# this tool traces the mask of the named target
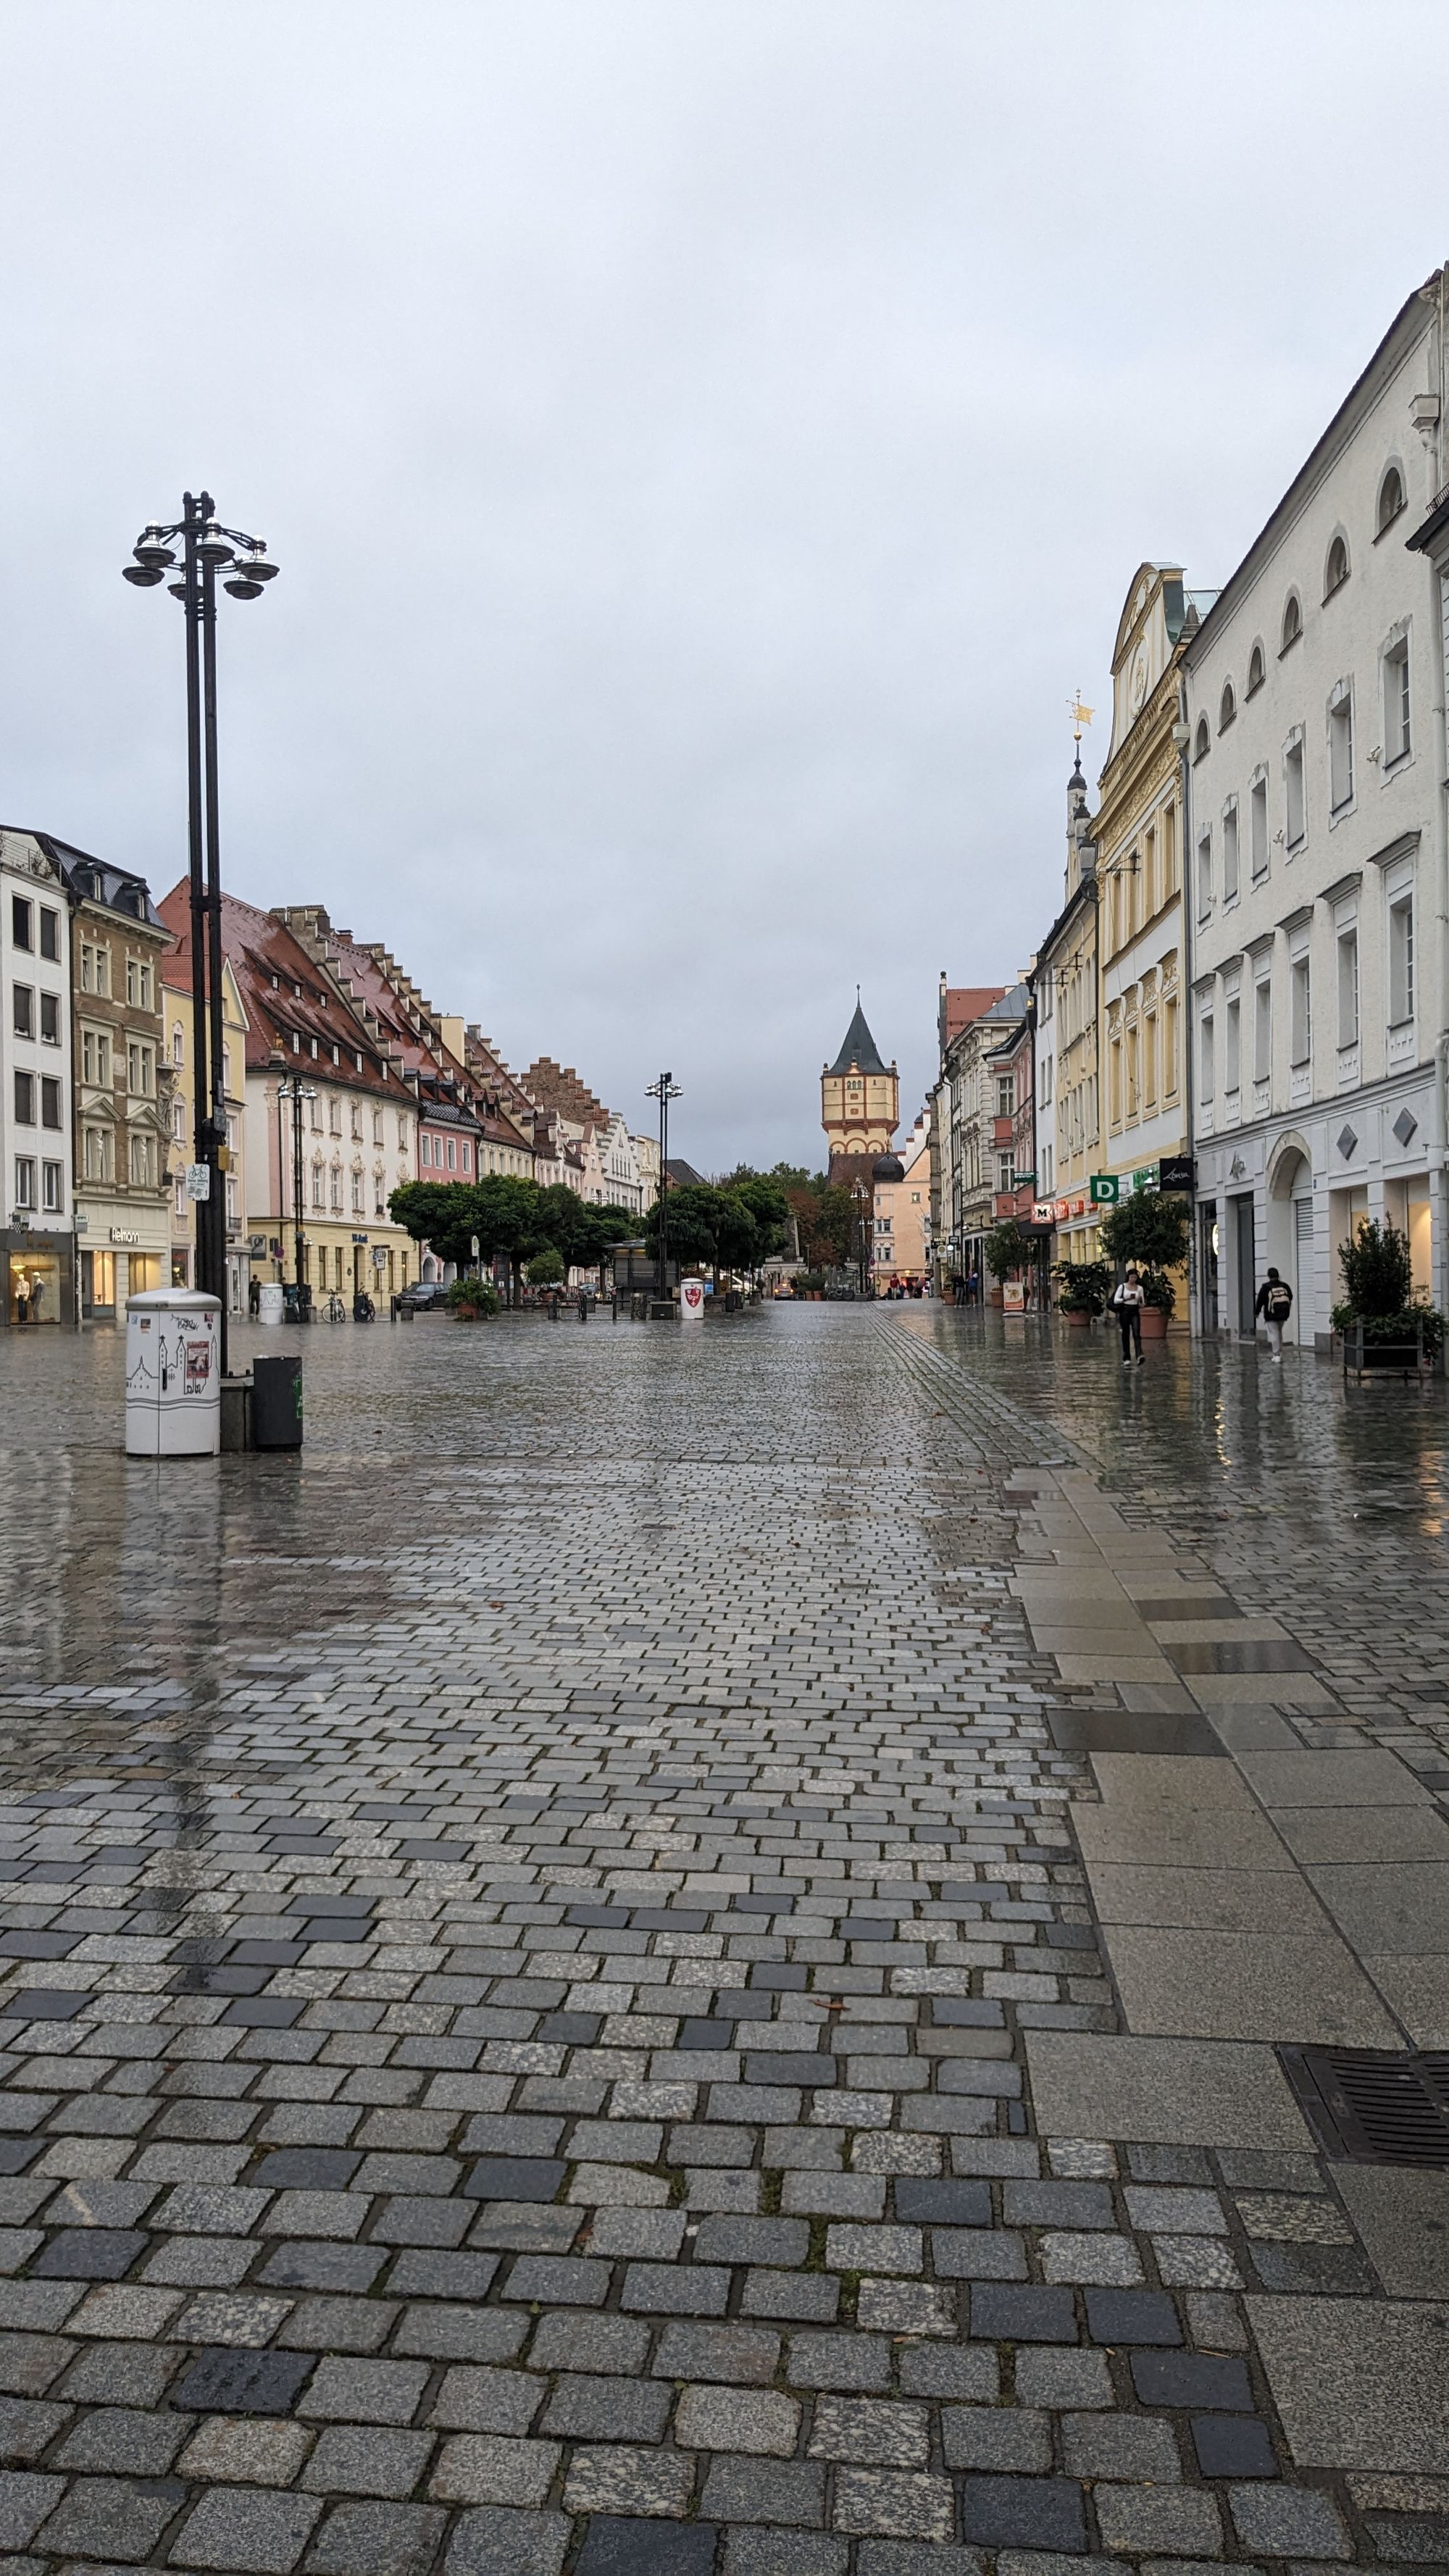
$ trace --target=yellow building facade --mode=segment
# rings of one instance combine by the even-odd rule
[[[1067,858],[1063,907],[1044,938],[1027,980],[1035,1006],[1035,1087],[1037,1130],[1036,1220],[1053,1223],[1052,1259],[1081,1263],[1099,1257],[1099,1210],[1091,1202],[1090,1181],[1102,1168],[1097,855],[1091,836],[1086,782],[1078,758],[1068,785]]]
[[[1158,1186],[1161,1164],[1184,1157],[1188,1150],[1181,761],[1174,730],[1178,715],[1180,653],[1213,596],[1190,593],[1180,566],[1145,563],[1134,577],[1119,623],[1112,666],[1112,735],[1092,830],[1096,842],[1104,1088],[1104,1171],[1118,1178],[1119,1197]],[[1186,1271],[1175,1275],[1174,1330],[1188,1329]]]
[[[887,1065],[880,1055],[859,1002],[836,1061],[821,1070],[821,1116],[828,1142],[829,1174],[832,1181],[870,1180],[870,1163],[891,1151],[899,1120],[899,1080],[895,1062]]]

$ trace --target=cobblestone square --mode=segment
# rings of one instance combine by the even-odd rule
[[[27,2576],[123,2565],[354,2576],[910,2576],[955,2571],[1434,2564],[1449,2513],[1449,2175],[1327,2163],[1276,2052],[1329,2034],[1374,2047],[1449,2049],[1446,1439],[1442,1391],[1348,1390],[1308,1354],[1162,1346],[1123,1383],[1112,1352],[1045,1319],[797,1304],[670,1326],[319,1327],[305,1337],[305,1450],[155,1463],[120,1456],[120,1350],[110,1334],[3,1343],[6,1568],[0,1706],[0,2565]]]

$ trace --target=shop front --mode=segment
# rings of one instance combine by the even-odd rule
[[[38,1325],[71,1325],[75,1315],[74,1237],[68,1232],[42,1233],[15,1227],[0,1233],[0,1267],[3,1271],[3,1313],[6,1326],[26,1329]]]
[[[164,1222],[159,1212],[153,1222],[134,1225],[110,1224],[103,1231],[93,1222],[80,1252],[80,1309],[82,1322],[109,1323],[124,1317],[127,1297],[171,1285],[172,1250],[165,1236]]]

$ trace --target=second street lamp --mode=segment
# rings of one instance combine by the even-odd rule
[[[655,1084],[647,1087],[645,1096],[657,1101],[659,1106],[660,1138],[659,1214],[658,1229],[658,1291],[661,1301],[667,1294],[667,1193],[669,1182],[667,1155],[669,1102],[682,1096],[681,1087],[674,1085],[672,1072],[661,1072]]]
[[[194,1110],[194,1160],[191,1190],[196,1202],[196,1286],[220,1299],[220,1367],[227,1367],[226,1204],[223,1176],[229,1164],[224,1069],[221,902],[216,704],[216,585],[218,574],[232,567],[223,589],[236,599],[254,599],[277,573],[262,540],[219,524],[211,495],[185,493],[181,520],[146,526],[122,575],[136,588],[153,588],[178,568],[177,540],[182,547],[178,576],[166,585],[185,608]]]
[[[317,1099],[317,1090],[296,1075],[285,1075],[286,1060],[280,1046],[275,1046],[269,1058],[269,1068],[282,1075],[277,1084],[278,1122],[279,1200],[285,1195],[285,1168],[284,1115],[287,1104],[291,1107],[294,1250],[294,1297],[297,1322],[310,1321],[310,1283],[305,1278],[305,1258],[303,1229],[304,1197],[303,1104]]]

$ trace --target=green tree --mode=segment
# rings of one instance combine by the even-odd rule
[[[1141,1191],[1125,1197],[1103,1217],[1100,1230],[1101,1245],[1111,1259],[1157,1272],[1178,1267],[1186,1258],[1190,1241],[1190,1214],[1186,1200],[1154,1191]]]
[[[984,1257],[987,1268],[998,1282],[1004,1281],[1010,1271],[1029,1267],[1035,1257],[1035,1238],[1027,1234],[1014,1219],[998,1224],[987,1236],[984,1245]]]
[[[551,1243],[531,1258],[527,1265],[525,1275],[530,1285],[541,1286],[562,1284],[566,1276],[566,1266],[563,1256]]]
[[[390,1215],[415,1241],[428,1243],[440,1259],[465,1269],[472,1257],[472,1238],[477,1231],[476,1190],[472,1184],[411,1182],[394,1189],[388,1202]]]
[[[486,1258],[501,1253],[508,1259],[511,1277],[511,1303],[516,1307],[520,1302],[522,1264],[545,1241],[539,1204],[543,1194],[533,1181],[509,1175],[489,1174],[476,1185],[472,1194],[476,1217],[474,1228]]]
[[[716,1258],[716,1232],[721,1194],[708,1184],[689,1185],[669,1189],[667,1200],[667,1240],[669,1257],[683,1263],[713,1263]],[[645,1219],[645,1234],[651,1248],[657,1252],[660,1212],[657,1199]]]

